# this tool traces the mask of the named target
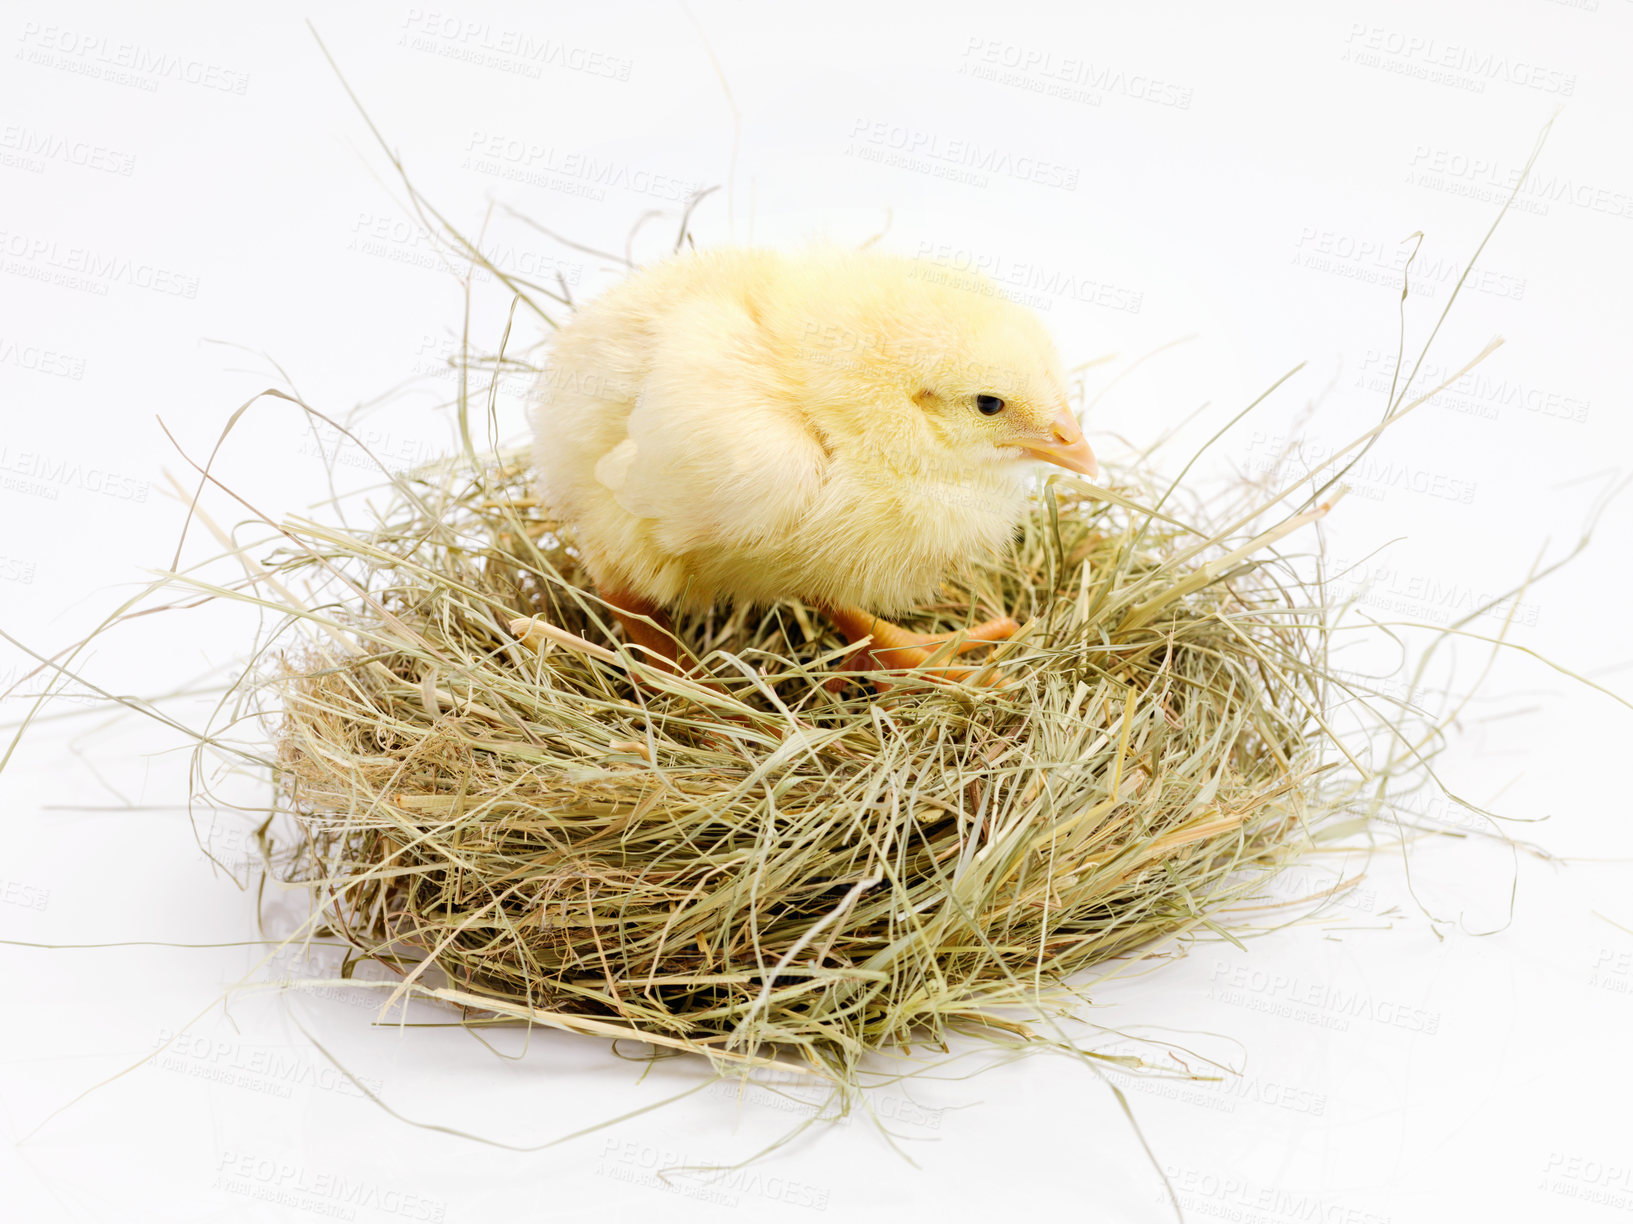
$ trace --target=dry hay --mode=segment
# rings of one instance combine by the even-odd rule
[[[276,858],[279,876],[311,886],[323,926],[420,987],[480,1010],[591,1032],[624,1033],[729,1058],[792,1052],[844,1080],[869,1049],[932,1041],[962,1027],[1031,1034],[1009,1009],[1051,1007],[1070,997],[1069,980],[1090,966],[1218,922],[1221,907],[1261,890],[1270,873],[1319,838],[1354,788],[1322,788],[1323,773],[1347,754],[1324,724],[1329,607],[1273,542],[1323,513],[1318,506],[1236,546],[1135,506],[1155,499],[1132,473],[1107,493],[1053,485],[1000,559],[953,581],[908,627],[934,632],[1009,613],[1024,631],[988,655],[991,683],[938,683],[893,673],[883,694],[861,681],[830,693],[848,651],[817,612],[795,603],[693,618],[677,627],[702,664],[693,678],[670,677],[623,651],[569,541],[537,513],[519,457],[480,467],[454,460],[403,479],[376,527],[352,533],[306,521],[284,525],[296,544],[273,566],[283,591],[300,575],[341,596],[309,602],[285,627],[280,666],[260,679],[261,708],[282,715],[276,734],[280,797],[299,834]]]

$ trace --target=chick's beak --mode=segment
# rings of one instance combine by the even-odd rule
[[[1051,421],[1049,438],[1024,442],[1022,447],[1036,457],[1092,478],[1098,474],[1098,463],[1069,407],[1063,406]]]

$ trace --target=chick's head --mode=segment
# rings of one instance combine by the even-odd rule
[[[806,326],[798,352],[809,414],[822,432],[864,439],[881,453],[912,461],[912,467],[946,477],[1012,475],[1025,460],[1043,460],[1089,476],[1098,474],[1096,461],[1069,406],[1059,358],[1050,335],[1033,313],[1004,297],[985,277],[918,260],[877,257],[860,261],[824,288],[825,322],[819,327]]]

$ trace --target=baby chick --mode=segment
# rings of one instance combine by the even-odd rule
[[[905,611],[934,593],[950,569],[1000,549],[1023,513],[1028,493],[1028,460],[1044,460],[1093,477],[1098,465],[1068,405],[1058,355],[1040,322],[978,275],[923,261],[869,252],[722,249],[682,254],[640,270],[580,311],[559,333],[537,389],[534,421],[541,500],[572,532],[590,574],[630,640],[673,668],[677,653],[667,609],[796,597],[823,609],[850,642],[873,641],[851,665],[918,666],[947,638],[910,634],[876,615]],[[957,634],[956,650],[1007,637],[1017,625],[1005,617]]]

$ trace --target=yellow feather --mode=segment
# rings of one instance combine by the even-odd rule
[[[1021,447],[1045,438],[1066,402],[1059,357],[1043,325],[984,278],[931,263],[871,252],[728,249],[686,253],[639,271],[587,306],[558,334],[535,395],[534,422],[541,501],[572,528],[596,580],[665,607],[680,599],[764,602],[787,596],[885,611],[902,611],[931,594],[951,568],[999,549],[1024,510],[1030,476]],[[1002,410],[982,412],[978,395],[1001,399]]]

